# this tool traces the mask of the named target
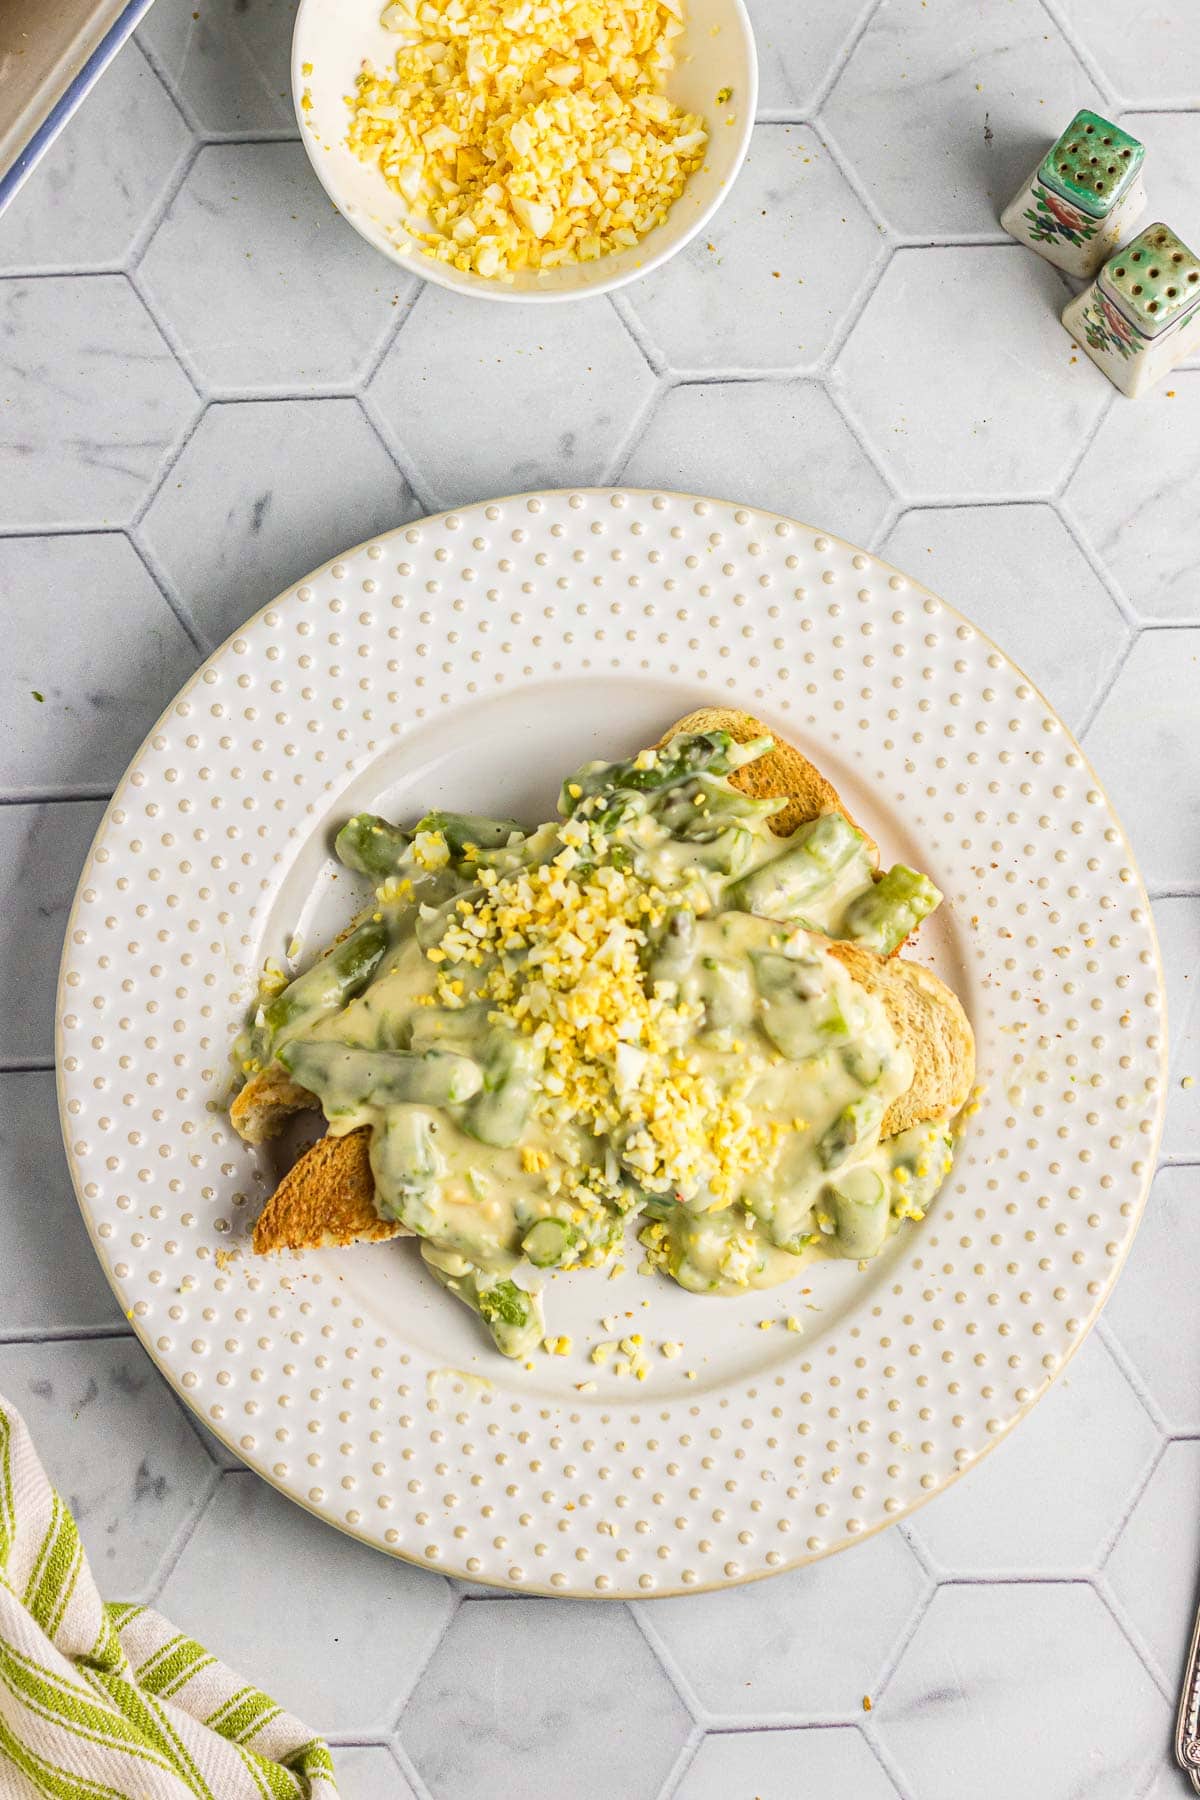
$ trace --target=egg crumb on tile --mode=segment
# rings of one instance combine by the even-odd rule
[[[377,164],[385,181],[413,210],[408,229],[426,254],[466,272],[511,280],[515,273],[589,260],[634,245],[663,220],[704,155],[708,135],[701,119],[676,107],[662,91],[683,26],[683,0],[395,0],[382,12],[382,23],[398,37],[397,53],[390,73],[365,62],[347,99],[351,119],[346,142],[359,159]]]

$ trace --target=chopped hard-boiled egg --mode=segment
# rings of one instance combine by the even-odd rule
[[[385,180],[415,211],[408,228],[426,254],[469,272],[509,280],[518,271],[589,260],[636,243],[663,219],[704,154],[707,136],[702,120],[675,107],[661,90],[682,25],[682,0],[395,0],[382,13],[382,23],[399,37],[399,47],[390,73],[365,64],[347,101],[352,116],[346,143],[364,161],[377,162]]]

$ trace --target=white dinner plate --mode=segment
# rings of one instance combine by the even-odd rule
[[[334,1525],[401,1557],[518,1590],[614,1596],[675,1593],[737,1583],[822,1556],[904,1515],[978,1460],[1034,1403],[1081,1341],[1105,1301],[1137,1225],[1153,1167],[1166,1087],[1162,977],[1147,899],[1127,842],[1083,755],[1037,690],[983,635],[944,602],[873,557],[810,527],[722,502],[663,493],[593,490],[516,497],[427,519],[353,549],[270,604],[209,659],[166,712],[120,784],[88,858],[68,928],[59,992],[58,1050],[63,1127],[81,1207],[105,1270],[151,1357],[206,1424],[267,1480]],[[229,1128],[230,1048],[265,957],[313,953],[346,920],[356,897],[329,854],[332,831],[358,807],[407,818],[435,805],[548,817],[563,773],[588,757],[629,754],[704,700],[752,709],[809,752],[883,849],[929,871],[947,898],[914,947],[954,985],[973,1019],[982,1095],[932,1213],[870,1264],[818,1263],[784,1288],[725,1299],[695,1297],[656,1277],[580,1272],[547,1285],[549,1329],[573,1336],[574,1353],[511,1365],[486,1345],[472,1317],[424,1276],[412,1242],[262,1261],[250,1253],[248,1231],[278,1171]],[[683,1341],[641,1384],[585,1360],[612,1313],[651,1343]]]

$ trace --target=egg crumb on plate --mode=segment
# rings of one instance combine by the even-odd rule
[[[407,226],[424,253],[469,273],[510,281],[517,272],[591,260],[636,244],[665,217],[703,157],[708,136],[702,120],[669,102],[661,87],[674,62],[673,42],[683,30],[683,0],[414,0],[392,0],[381,20],[400,39],[392,71],[380,71],[365,62],[347,102],[351,115],[347,146],[365,162],[372,162],[413,211]]]

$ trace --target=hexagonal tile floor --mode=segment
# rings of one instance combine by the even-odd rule
[[[22,1407],[112,1597],[152,1599],[334,1740],[347,1800],[492,1800],[498,1790],[574,1800],[936,1800],[1027,1793],[1039,1800],[1170,1800],[1185,1791],[1169,1763],[1169,1712],[1200,1556],[1200,1339],[1192,1273],[1200,1249],[1200,578],[1200,357],[1136,407],[1117,397],[1057,323],[1070,284],[1001,234],[995,214],[1070,111],[1093,103],[1146,140],[1152,211],[1200,239],[1200,13],[1155,0],[1130,30],[1119,0],[810,0],[751,0],[761,59],[760,120],[744,173],[709,231],[668,267],[615,298],[535,312],[464,302],[380,260],[340,221],[308,171],[289,103],[287,46],[297,0],[161,0],[0,221],[0,588],[7,630],[0,717],[0,1386]],[[387,1562],[324,1529],[254,1480],[182,1412],[132,1339],[99,1275],[72,1201],[52,1104],[53,966],[74,878],[103,801],[153,718],[205,651],[307,568],[385,526],[496,492],[618,480],[720,493],[804,517],[873,547],[962,606],[1024,666],[1084,740],[1134,837],[1156,904],[1175,1032],[1164,1159],[1143,1231],[1097,1337],[1015,1440],[921,1515],[842,1558],[734,1593],[615,1609],[493,1596]]]

